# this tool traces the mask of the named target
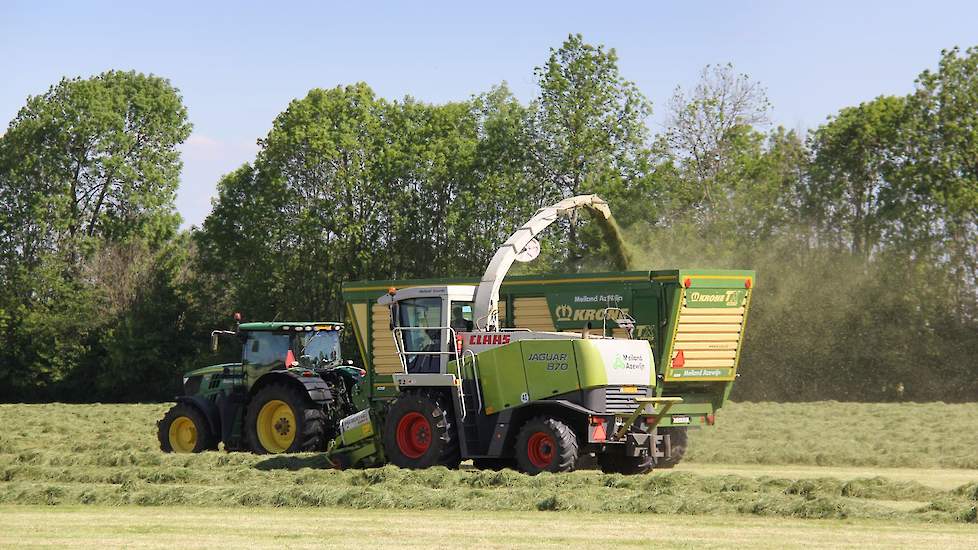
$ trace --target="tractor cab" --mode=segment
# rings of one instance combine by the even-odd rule
[[[265,322],[254,322],[240,325],[236,334],[242,343],[241,364],[245,387],[250,387],[269,371],[297,368],[313,370],[335,366],[342,362],[340,335],[344,325],[335,323]]]

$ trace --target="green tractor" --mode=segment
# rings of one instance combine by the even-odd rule
[[[185,453],[215,450],[222,441],[226,451],[248,450],[258,453],[284,453],[326,450],[327,443],[338,434],[339,420],[359,410],[354,403],[359,394],[359,384],[365,373],[343,359],[340,345],[342,324],[329,322],[253,322],[238,324],[235,331],[212,331],[211,348],[217,352],[220,337],[231,337],[241,345],[241,362],[213,365],[186,373],[183,379],[183,395],[176,398],[177,402],[158,423],[158,437],[162,451]]]

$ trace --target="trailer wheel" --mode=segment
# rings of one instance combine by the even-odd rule
[[[516,460],[511,458],[473,458],[473,466],[477,469],[483,470],[500,471],[507,468],[514,469],[517,467]]]
[[[249,444],[253,452],[260,454],[271,454],[322,451],[325,446],[325,414],[309,398],[304,390],[293,385],[272,383],[259,390],[249,404],[246,419],[246,428]]]
[[[655,464],[654,459],[649,456],[642,456],[634,457],[611,452],[598,453],[597,459],[603,473],[611,474],[616,473],[626,475],[639,475],[651,472]]]
[[[459,448],[449,408],[445,406],[445,396],[433,393],[412,392],[403,394],[395,400],[388,412],[383,433],[384,450],[391,463],[403,468],[418,469],[440,465],[450,468],[457,468],[461,461]]]
[[[196,453],[217,448],[217,441],[212,433],[203,414],[193,406],[183,403],[178,403],[168,411],[158,423],[158,436],[161,450],[165,452],[186,453]]]
[[[686,427],[666,427],[658,429],[661,434],[670,436],[670,446],[671,452],[670,456],[660,458],[657,462],[655,466],[660,469],[670,469],[677,465],[684,456],[688,447],[688,436]]]
[[[528,421],[521,429],[516,444],[516,452],[517,464],[523,472],[534,475],[544,471],[555,472],[566,472],[574,469],[578,456],[578,443],[576,434],[568,425],[557,419],[545,417],[537,417]]]

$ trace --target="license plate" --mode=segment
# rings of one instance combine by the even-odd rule
[[[622,386],[621,388],[621,392],[624,393],[633,394],[638,393],[638,389],[637,386]]]
[[[689,424],[690,422],[690,417],[688,416],[674,416],[670,419],[672,420],[672,424]]]

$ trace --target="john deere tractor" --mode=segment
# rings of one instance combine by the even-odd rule
[[[354,403],[364,371],[342,360],[340,337],[343,324],[327,322],[251,322],[237,325],[236,331],[212,331],[212,350],[217,351],[220,337],[232,337],[241,347],[241,362],[214,365],[188,372],[183,379],[183,394],[158,423],[158,437],[162,451],[191,453],[217,449],[221,441],[227,451],[248,450],[258,453],[280,453],[325,450],[327,442],[338,434],[339,419],[358,411]]]

